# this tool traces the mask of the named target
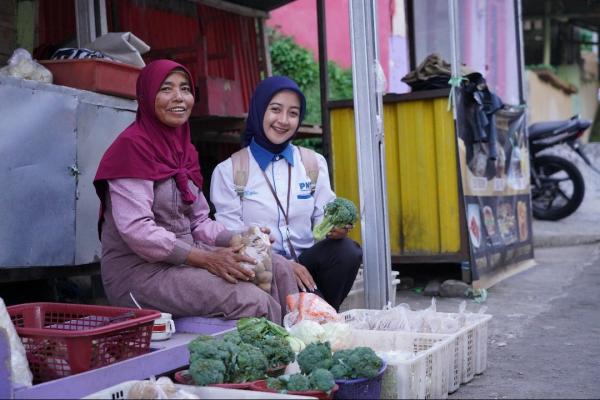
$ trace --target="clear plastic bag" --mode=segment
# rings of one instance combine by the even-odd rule
[[[8,65],[0,69],[0,74],[6,75],[23,79],[34,80],[52,84],[53,77],[51,72],[33,59],[30,53],[25,49],[21,48],[17,48],[13,53],[8,62]]]
[[[258,264],[241,263],[242,267],[255,272],[255,276],[253,282],[262,289],[268,293],[270,293],[273,275],[272,270],[272,253],[269,235],[262,232],[260,227],[254,225],[249,227],[244,231],[233,236],[230,241],[231,246],[244,245],[239,252],[256,260]]]
[[[18,335],[6,308],[3,299],[0,297],[0,329],[5,331],[7,335],[10,347],[11,355],[11,380],[15,386],[31,386],[33,377],[26,356],[26,352],[19,336]]]
[[[342,318],[331,305],[330,305],[323,299],[314,293],[301,292],[288,295],[286,299],[289,313],[284,318],[284,323],[291,327],[292,326],[302,320],[307,319],[323,324],[327,322],[342,322]]]

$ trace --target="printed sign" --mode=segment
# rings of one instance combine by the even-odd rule
[[[509,110],[503,109],[495,113],[495,135],[489,135],[484,142],[479,137],[475,140],[465,120],[459,123],[458,147],[470,249],[472,279],[477,280],[488,274],[492,275],[499,270],[509,268],[511,264],[533,258],[533,243],[531,235],[531,225],[532,219],[529,186],[529,157],[525,132],[524,110],[520,109]]]

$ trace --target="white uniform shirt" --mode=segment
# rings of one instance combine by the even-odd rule
[[[213,172],[211,181],[210,198],[216,210],[215,219],[231,230],[240,230],[249,225],[265,226],[269,228],[274,239],[273,250],[290,258],[291,254],[286,238],[288,233],[297,255],[314,244],[312,227],[323,220],[323,207],[335,198],[335,194],[331,189],[326,160],[321,154],[316,154],[319,170],[319,174],[314,194],[310,195],[310,181],[300,157],[299,149],[293,145],[294,166],[291,168],[289,216],[289,226],[286,226],[285,219],[275,199],[259,166],[248,146],[245,150],[249,152],[249,176],[243,201],[236,193],[234,189],[232,160],[229,158],[218,165]],[[283,157],[278,160],[270,162],[266,168],[265,173],[285,210],[287,206],[288,180],[288,163]]]

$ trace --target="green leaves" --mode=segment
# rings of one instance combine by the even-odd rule
[[[304,123],[315,124],[321,124],[321,111],[319,69],[318,63],[312,52],[296,44],[292,37],[285,36],[274,29],[269,29],[270,51],[273,75],[285,75],[295,80],[305,95],[307,103],[307,110]],[[329,100],[352,99],[352,75],[351,70],[342,68],[332,61],[328,61],[329,93]]]

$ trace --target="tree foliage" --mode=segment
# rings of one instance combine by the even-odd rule
[[[320,84],[318,63],[312,53],[298,44],[290,37],[283,35],[275,29],[269,29],[270,51],[273,75],[285,75],[295,80],[305,95],[307,103],[307,112],[305,118],[305,123],[312,124],[321,124],[321,116]],[[351,70],[342,68],[332,61],[328,61],[329,95],[330,100],[348,99],[352,97],[352,75]]]

